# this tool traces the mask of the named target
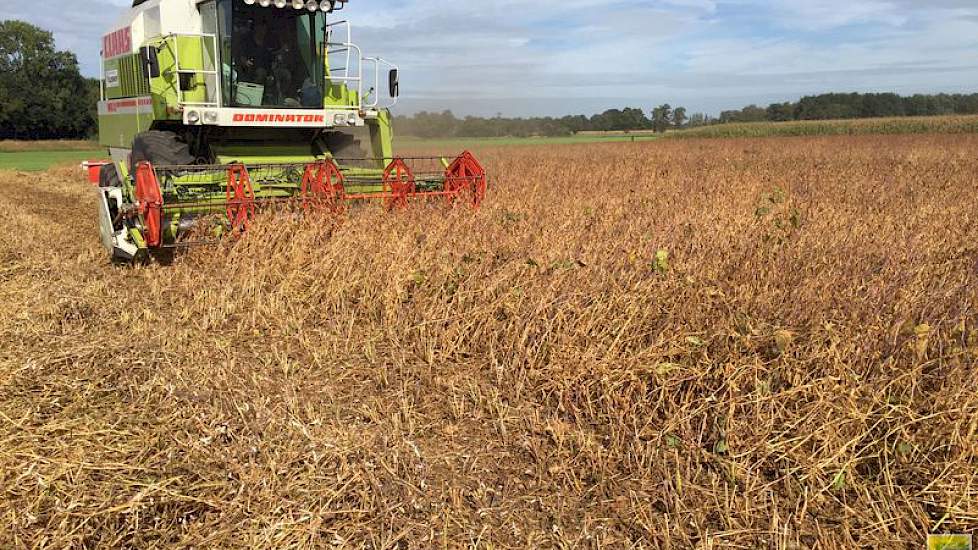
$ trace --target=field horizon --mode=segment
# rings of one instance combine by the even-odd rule
[[[478,149],[505,146],[556,146],[596,143],[630,143],[662,139],[708,139],[777,138],[860,135],[951,134],[978,134],[978,115],[948,115],[942,116],[904,117],[776,122],[730,123],[672,130],[659,134],[646,130],[618,131],[584,131],[570,136],[490,137],[476,138],[470,137],[420,138],[415,136],[395,135],[394,146],[398,153],[420,148],[430,151],[439,148],[444,152],[463,148]],[[35,171],[106,156],[104,148],[95,140],[46,140],[34,141],[0,140],[0,169]]]

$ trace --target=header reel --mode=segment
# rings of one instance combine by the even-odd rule
[[[245,233],[257,213],[275,206],[342,219],[350,203],[378,201],[389,211],[404,209],[415,203],[441,201],[447,206],[466,205],[477,210],[485,198],[487,183],[486,171],[472,154],[467,151],[451,161],[444,158],[394,158],[384,169],[342,168],[336,159],[322,159],[311,163],[243,164],[196,166],[156,166],[146,161],[139,162],[132,177],[119,188],[102,188],[100,205],[103,240],[113,249],[113,257],[123,261],[145,261],[151,253],[163,250],[216,243],[221,235]]]

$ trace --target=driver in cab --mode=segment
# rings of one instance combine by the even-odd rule
[[[242,81],[254,83],[265,87],[263,101],[263,105],[300,106],[297,98],[298,92],[294,83],[296,54],[288,39],[273,42],[273,36],[286,37],[284,30],[274,28],[275,21],[269,22],[259,19],[244,27],[245,31],[239,33],[238,41],[239,63]]]
[[[258,21],[238,29],[236,49],[239,53],[239,60],[237,64],[241,73],[242,80],[264,85],[270,72],[270,67],[273,55],[273,48],[268,39],[268,25],[262,21]]]

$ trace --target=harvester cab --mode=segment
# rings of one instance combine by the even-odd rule
[[[152,251],[192,245],[202,223],[211,235],[240,232],[263,206],[274,204],[300,205],[303,209],[338,214],[349,201],[381,200],[390,208],[403,207],[415,200],[439,198],[448,203],[480,204],[486,189],[486,173],[471,153],[439,158],[400,158],[393,153],[390,108],[397,103],[400,85],[398,67],[380,57],[366,56],[354,42],[350,23],[336,15],[348,6],[347,0],[134,0],[131,8],[103,39],[101,96],[98,108],[100,139],[113,160],[102,168],[99,187],[100,227],[103,243],[117,261],[145,260]]]

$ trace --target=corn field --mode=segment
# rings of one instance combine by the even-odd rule
[[[829,549],[925,547],[928,533],[973,532],[978,526],[978,157],[978,136],[927,135],[656,142],[486,149],[478,152],[491,174],[490,196],[480,211],[431,205],[388,214],[377,204],[351,209],[343,220],[276,214],[261,216],[244,237],[177,256],[171,265],[112,267],[98,244],[94,194],[78,170],[62,168],[39,174],[0,172],[0,547],[521,548]]]

